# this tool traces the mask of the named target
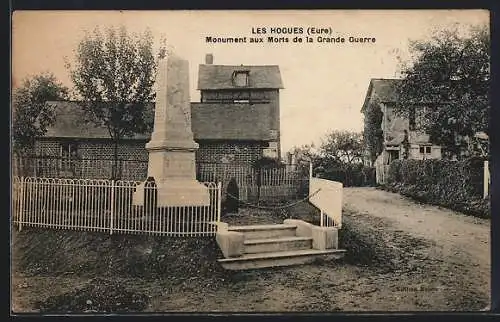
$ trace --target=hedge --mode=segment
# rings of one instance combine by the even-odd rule
[[[315,172],[319,177],[333,181],[342,182],[344,187],[376,186],[376,179],[375,168],[371,167],[357,166],[348,169],[334,168],[322,169],[318,169]]]
[[[390,190],[419,201],[441,206],[472,215],[485,218],[490,218],[490,204],[489,199],[483,199],[483,164],[484,160],[480,158],[471,158],[463,161],[435,160],[395,160],[390,165],[388,173],[388,182],[386,187]]]

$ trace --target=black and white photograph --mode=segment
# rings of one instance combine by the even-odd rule
[[[99,314],[315,312],[490,312],[491,292],[490,198],[491,194],[490,115],[490,11],[463,9],[458,10],[288,10],[26,11],[12,12],[11,75],[11,197],[10,243],[11,314]]]

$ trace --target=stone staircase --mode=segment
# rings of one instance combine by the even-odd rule
[[[345,250],[338,249],[338,233],[337,228],[316,226],[300,220],[285,220],[283,224],[236,226],[231,226],[220,222],[216,238],[225,258],[217,260],[227,270],[242,270],[281,266],[287,266],[311,263],[318,259],[328,260],[339,259],[344,255]]]

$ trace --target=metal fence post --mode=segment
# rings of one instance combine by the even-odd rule
[[[110,234],[113,234],[113,229],[114,209],[115,197],[114,199],[115,185],[115,179],[111,180],[111,192],[110,203],[111,201],[110,210]]]
[[[222,183],[220,182],[218,182],[217,187],[217,223],[219,223],[221,219],[221,197]]]
[[[19,212],[18,216],[19,220],[18,227],[18,231],[22,231],[22,227],[24,208],[23,210],[24,202],[24,177],[21,177],[20,180],[20,187],[19,196],[18,196],[20,204],[19,205],[17,208]]]

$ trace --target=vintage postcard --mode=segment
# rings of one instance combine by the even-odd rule
[[[488,117],[490,106],[490,13],[486,10],[290,10],[284,11],[15,11],[12,17],[12,137],[11,313],[76,314],[201,312],[222,313],[247,312],[488,311],[490,307],[490,163]]]

